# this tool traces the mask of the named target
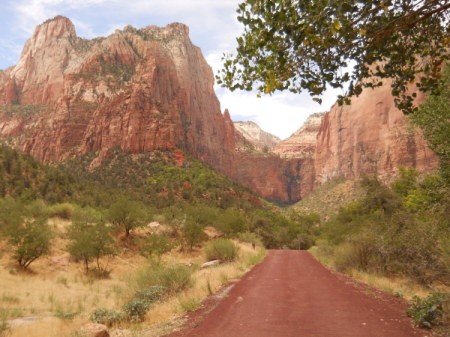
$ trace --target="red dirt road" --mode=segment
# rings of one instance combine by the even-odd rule
[[[428,331],[413,328],[410,320],[405,314],[405,305],[401,300],[389,295],[379,292],[355,282],[344,276],[332,273],[326,269],[307,252],[297,251],[270,251],[264,262],[257,266],[237,283],[226,297],[200,322],[184,330],[177,332],[169,336],[200,337],[407,337],[419,337],[432,336]]]

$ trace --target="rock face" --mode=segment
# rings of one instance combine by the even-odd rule
[[[128,153],[142,153],[156,150],[183,151],[206,163],[265,197],[286,202],[293,202],[309,191],[312,185],[305,183],[313,169],[312,163],[282,161],[278,158],[254,157],[243,157],[235,151],[235,129],[228,113],[222,114],[213,87],[213,74],[198,48],[189,41],[188,29],[184,24],[173,23],[163,28],[151,26],[139,30],[129,26],[106,37],[87,40],[77,37],[74,26],[69,19],[59,16],[38,25],[31,39],[27,41],[17,65],[0,72],[0,138],[15,147],[43,161],[52,162],[91,152],[97,152],[98,156],[94,166],[107,155],[112,148],[119,147]]]
[[[239,122],[234,122],[234,126],[237,132],[244,138],[253,146],[255,150],[260,151],[266,152],[270,151],[280,142],[279,138],[263,130],[255,123],[251,121],[237,121]]]
[[[274,147],[273,152],[283,158],[314,158],[317,140],[317,135],[319,131],[324,113],[314,113],[309,116],[301,128],[294,133],[287,139],[279,143]]]
[[[331,110],[323,118],[317,137],[317,144],[315,154],[315,167],[316,185],[334,178],[356,179],[364,175],[376,175],[384,181],[388,182],[397,174],[400,166],[414,167],[422,172],[430,172],[438,166],[438,161],[436,157],[428,147],[421,133],[410,126],[406,117],[395,106],[389,80],[382,87],[364,90],[360,96],[352,99],[351,105],[343,106],[334,105]],[[416,103],[420,104],[424,99],[423,95],[419,95]]]
[[[289,139],[275,146],[276,155],[236,151],[236,144],[251,144],[249,139],[268,146],[276,141],[269,139],[252,124],[240,128],[243,133],[237,133],[227,110],[223,115],[213,88],[213,74],[198,48],[190,42],[187,26],[177,23],[162,28],[151,26],[139,30],[129,26],[106,37],[87,40],[77,37],[74,26],[69,19],[59,16],[38,25],[31,39],[27,41],[17,65],[0,72],[0,139],[43,161],[59,161],[90,152],[99,153],[93,167],[117,146],[129,153],[143,153],[158,150],[172,151],[176,154],[188,153],[266,198],[290,203],[297,201],[311,191],[314,186],[336,177],[354,179],[366,174],[375,174],[388,181],[401,165],[412,166],[422,171],[429,171],[437,167],[437,161],[420,134],[410,128],[404,115],[395,108],[389,84],[374,90],[366,90],[347,107],[334,106],[325,116],[313,115],[303,127]]]

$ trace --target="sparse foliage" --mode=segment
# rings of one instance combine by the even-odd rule
[[[182,231],[182,237],[185,244],[188,248],[192,251],[194,247],[204,241],[206,237],[203,226],[193,221],[188,219],[183,226]]]
[[[238,248],[233,241],[226,239],[217,239],[210,242],[205,246],[205,250],[206,258],[211,261],[212,260],[218,260],[226,262],[230,262],[235,260],[238,256]]]
[[[170,251],[174,246],[171,241],[169,237],[163,235],[153,234],[146,238],[140,251],[142,255],[148,258],[156,257],[159,258],[164,254]]]
[[[92,209],[87,208],[78,210],[75,214],[72,226],[69,231],[69,237],[71,241],[68,247],[68,250],[72,257],[77,260],[83,261],[87,273],[89,270],[89,263],[94,260],[95,260],[98,272],[104,270],[100,263],[100,259],[105,256],[109,256],[114,255],[115,249],[115,243],[111,235],[111,229],[106,226],[100,214]]]
[[[438,325],[442,324],[445,317],[450,313],[445,311],[445,307],[449,308],[450,302],[450,298],[449,294],[439,293],[433,293],[426,298],[420,299],[422,298],[415,297],[412,304],[408,310],[407,309],[407,314],[413,319],[418,326],[422,327],[431,328]]]
[[[246,27],[243,35],[237,38],[237,54],[224,56],[224,68],[218,76],[218,82],[232,90],[238,89],[251,90],[255,88],[261,93],[271,93],[277,90],[287,90],[296,93],[306,90],[318,101],[328,85],[337,89],[350,81],[349,95],[358,95],[364,87],[377,87],[383,78],[393,78],[392,92],[396,99],[397,106],[405,112],[413,111],[412,102],[415,96],[407,93],[408,85],[420,74],[417,85],[420,90],[437,93],[441,67],[448,57],[450,4],[444,0],[425,1],[421,0],[404,1],[398,0],[376,1],[343,0],[321,1],[264,0],[245,0],[238,6],[238,20]],[[348,102],[348,98],[340,96],[339,102]]]
[[[49,252],[52,234],[51,230],[46,223],[47,219],[46,215],[39,212],[32,212],[13,199],[9,198],[2,200],[0,206],[2,210],[0,218],[0,223],[3,228],[3,234],[7,237],[7,241],[11,248],[13,257],[17,262],[21,268],[26,269],[37,259]]]
[[[412,120],[415,125],[419,126],[428,142],[429,146],[440,159],[440,168],[442,176],[449,185],[450,183],[450,103],[450,64],[447,64],[443,76],[443,81],[440,93],[435,95],[431,95],[427,100],[412,117]]]
[[[112,204],[109,210],[108,217],[112,224],[118,227],[122,227],[125,231],[126,237],[130,235],[131,230],[143,226],[145,223],[145,215],[143,211],[144,206],[135,201],[123,198],[119,199],[119,200]]]

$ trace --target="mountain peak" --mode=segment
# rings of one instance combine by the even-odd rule
[[[72,37],[76,37],[75,26],[69,18],[59,15],[45,21],[41,24],[37,26],[35,30],[32,39],[41,39],[46,40],[54,38],[61,38],[65,37],[67,38]]]
[[[262,151],[266,148],[269,150],[273,149],[280,141],[279,138],[261,129],[259,125],[252,121],[238,121],[233,123],[238,133],[239,133],[248,141],[258,150]]]

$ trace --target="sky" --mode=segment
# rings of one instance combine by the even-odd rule
[[[0,0],[0,69],[4,69],[17,63],[24,43],[30,37],[36,26],[44,21],[57,15],[63,15],[71,19],[75,25],[78,37],[91,38],[112,34],[115,29],[121,29],[129,24],[137,28],[153,25],[164,26],[173,22],[182,22],[190,27],[190,37],[193,43],[201,48],[206,59],[216,74],[221,67],[221,56],[225,53],[233,52],[236,47],[236,39],[243,30],[243,26],[236,19],[236,10],[241,0]],[[283,139],[287,138],[301,126],[310,113],[328,111],[340,92],[339,90],[327,91],[323,97],[322,106],[313,101],[307,93],[295,94],[284,92],[258,98],[255,92],[235,92],[216,86],[216,92],[220,102],[222,111],[226,108],[229,109],[232,119],[236,121],[254,121],[263,129]]]

